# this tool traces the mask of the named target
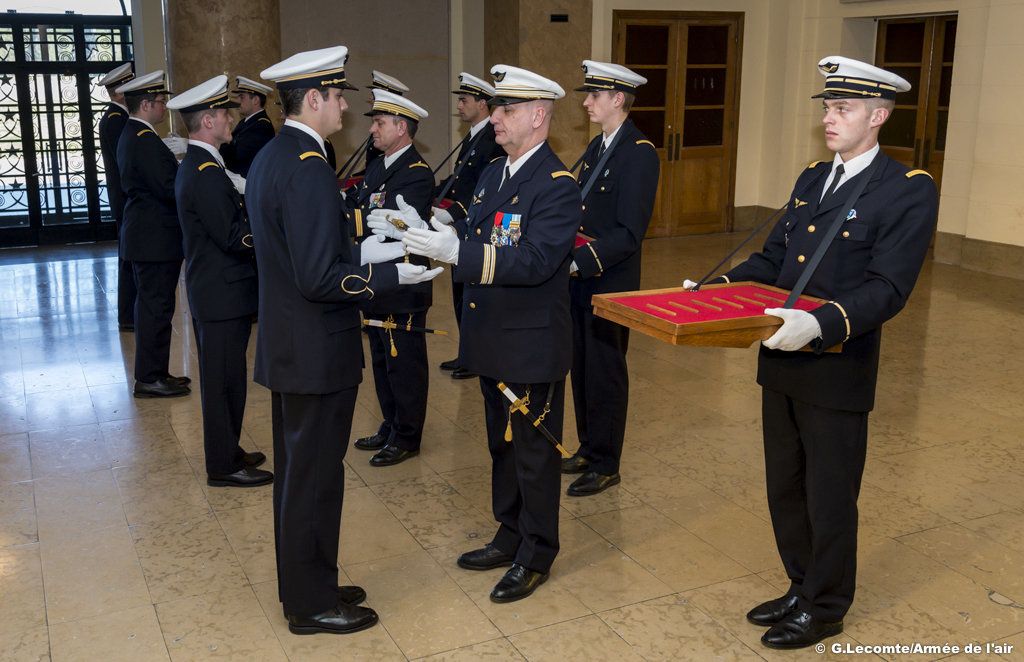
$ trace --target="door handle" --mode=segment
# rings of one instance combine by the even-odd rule
[[[672,156],[673,152],[673,142],[674,134],[670,133],[668,139],[666,150],[666,160],[671,161],[673,160]]]
[[[679,133],[675,133],[675,147],[674,160],[679,160],[680,156],[681,138]]]

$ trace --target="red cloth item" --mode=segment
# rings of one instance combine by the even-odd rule
[[[653,294],[625,294],[608,298],[613,301],[673,323],[680,324],[762,316],[766,308],[782,307],[787,294],[754,285],[742,285],[718,287],[697,291],[676,291]],[[794,309],[810,311],[819,307],[822,303],[801,298],[795,304]]]

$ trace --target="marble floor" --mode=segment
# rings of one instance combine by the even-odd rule
[[[198,395],[169,401],[136,401],[129,395],[133,337],[118,332],[115,313],[116,261],[112,245],[0,252],[0,660],[406,660],[690,660],[864,658],[934,659],[938,654],[774,652],[758,644],[762,631],[744,622],[745,610],[785,589],[768,519],[759,435],[759,393],[754,381],[755,351],[674,347],[634,334],[630,350],[631,404],[621,485],[593,498],[561,500],[562,551],[548,583],[528,600],[506,605],[489,603],[488,592],[502,572],[472,573],[456,568],[456,554],[484,542],[493,531],[480,395],[475,381],[453,381],[435,366],[455,354],[455,338],[430,336],[431,390],[423,453],[396,468],[371,469],[367,453],[349,450],[340,559],[344,579],[365,587],[382,623],[355,636],[290,636],[276,598],[270,489],[207,489],[204,478]],[[1024,321],[1024,288],[1017,282],[930,263],[906,311],[887,327],[862,497],[858,593],[839,644],[981,645],[982,654],[954,659],[1024,659],[1024,355],[1012,340]],[[738,238],[728,235],[646,242],[645,287],[666,287],[700,275]],[[243,439],[245,447],[271,453],[269,392],[251,384]],[[170,371],[196,377],[195,350],[181,288]],[[379,418],[368,371],[357,405],[353,436],[375,431]],[[454,329],[447,277],[437,280],[431,326]],[[983,652],[990,641],[1013,649],[1003,656]],[[565,443],[576,446],[570,405]]]

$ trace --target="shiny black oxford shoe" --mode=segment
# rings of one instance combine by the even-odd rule
[[[491,602],[504,603],[516,601],[530,596],[540,585],[547,581],[549,575],[531,570],[519,564],[513,564],[512,566],[495,586],[490,595]]]
[[[369,450],[378,451],[387,445],[387,438],[378,433],[369,436],[360,438],[354,443],[354,447],[360,450]]]
[[[243,454],[242,461],[245,467],[254,468],[258,467],[265,463],[267,458],[265,454],[256,450],[255,452],[247,452]]]
[[[746,617],[749,622],[755,625],[767,627],[774,625],[780,621],[786,616],[797,609],[798,599],[794,594],[793,596],[785,596],[762,603],[752,609],[747,613]]]
[[[566,474],[577,474],[584,473],[589,468],[590,462],[578,452],[571,457],[561,459],[561,473]]]
[[[609,475],[600,474],[592,471],[587,471],[574,481],[567,489],[566,494],[569,496],[578,497],[594,495],[622,482],[619,472]]]
[[[418,455],[420,451],[403,449],[395,445],[386,445],[381,449],[371,458],[369,462],[371,466],[379,467],[395,465]]]
[[[136,381],[134,386],[133,395],[136,398],[160,398],[181,397],[191,393],[190,387],[167,379],[162,379],[152,382],[144,382]]]
[[[513,565],[514,560],[514,556],[501,551],[492,544],[488,543],[485,547],[462,554],[457,561],[457,565],[464,569],[482,571],[500,567],[507,567]]]
[[[761,641],[766,647],[778,649],[794,649],[807,647],[815,644],[826,638],[838,635],[843,631],[843,621],[830,623],[814,618],[811,614],[801,611],[793,611],[772,627],[761,637]]]
[[[208,474],[207,485],[214,487],[256,487],[272,483],[274,476],[271,472],[249,467],[244,467],[240,470],[230,474]]]
[[[346,586],[338,586],[337,591],[340,602],[352,606],[358,605],[365,601],[367,597],[365,590],[361,587],[352,585]]]
[[[379,619],[377,613],[372,609],[365,607],[351,605],[339,602],[336,606],[324,612],[311,616],[302,616],[288,615],[287,619],[290,632],[297,635],[305,635],[321,633],[340,634],[348,634],[364,630],[375,625]]]

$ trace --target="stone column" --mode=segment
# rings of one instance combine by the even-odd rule
[[[240,74],[260,82],[260,71],[281,60],[281,45],[279,0],[247,0],[243,2],[233,2],[229,0],[165,0],[165,27],[167,38],[167,69],[172,92],[180,92],[221,73],[228,75],[233,85],[233,76]],[[276,124],[280,126],[280,111],[275,94],[268,98],[267,111]]]

